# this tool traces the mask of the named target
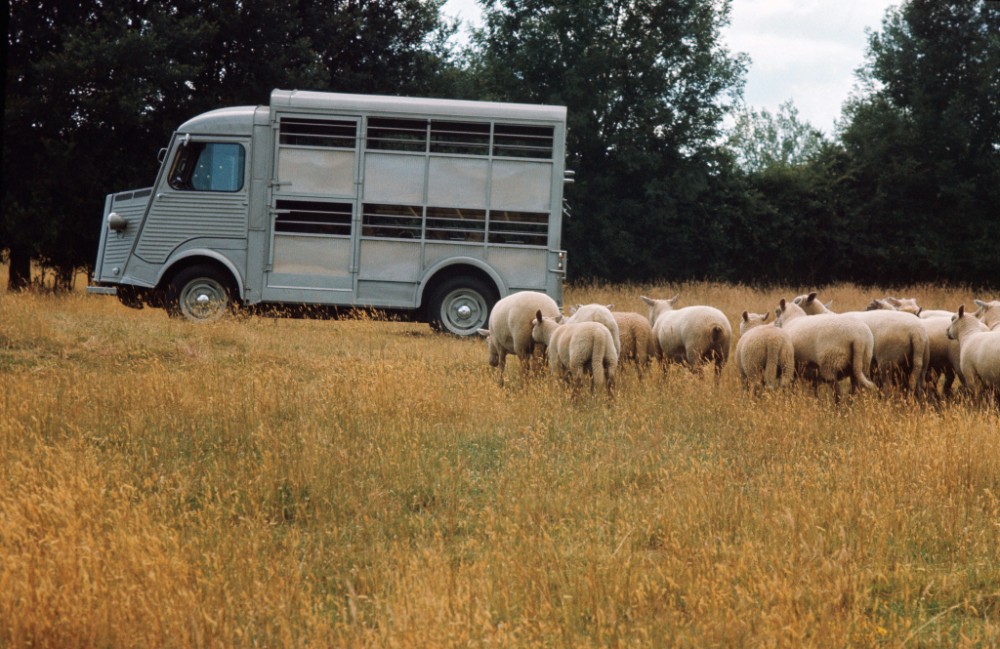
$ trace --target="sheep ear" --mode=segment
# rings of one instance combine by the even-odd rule
[[[643,302],[649,306],[654,306],[655,302],[653,299],[646,296],[640,296],[640,298]]]
[[[828,310],[831,306],[833,301],[832,299],[824,305]]]
[[[811,303],[815,300],[817,296],[817,292],[813,291],[815,292],[810,292],[807,297],[806,303]]]
[[[555,322],[559,324],[562,324],[564,321],[564,316],[561,314],[555,318]]]
[[[900,299],[893,297],[887,297],[886,300],[889,303],[894,306],[900,306],[901,302]]]
[[[612,304],[607,304],[606,307],[607,308],[610,310],[613,310],[614,306],[614,303],[610,303]]]
[[[668,300],[667,301],[672,305],[678,300],[679,296],[679,294],[674,296]]]
[[[962,318],[964,316],[965,308],[964,304],[963,304],[961,305],[960,305],[958,310],[957,312],[958,318]]]
[[[779,303],[779,309],[783,311],[786,307],[786,302],[784,298],[781,298],[781,299]]]
[[[744,310],[742,313],[742,318],[744,322],[748,322],[749,320],[749,316],[748,311]]]
[[[769,318],[770,316],[770,312],[766,312],[763,314],[762,321],[762,322],[766,322]]]
[[[980,307],[985,309],[989,305],[983,301],[979,299],[975,299],[974,301],[976,305]]]
[[[536,310],[536,318],[538,323],[541,323],[543,318],[542,314],[540,310]]]
[[[490,333],[488,329],[484,329],[480,328],[482,329],[478,329],[478,333],[482,336],[485,337],[489,337]]]

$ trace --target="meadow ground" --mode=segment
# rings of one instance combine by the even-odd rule
[[[621,371],[615,400],[571,394],[545,373],[526,377],[512,358],[503,389],[486,363],[485,342],[434,334],[426,325],[358,319],[336,321],[241,316],[205,326],[172,319],[159,310],[133,311],[104,296],[0,293],[0,647],[185,647],[189,646],[402,647],[983,647],[1000,645],[1000,415],[963,399],[938,405],[867,393],[834,406],[830,393],[796,388],[750,398],[741,391],[735,367],[727,366],[720,385],[676,367],[638,379],[632,369]],[[598,302],[644,313],[639,294],[719,306],[736,325],[741,310],[765,311],[806,288],[771,289],[692,282],[675,285],[567,287],[565,304]],[[961,288],[919,286],[899,292],[930,308],[954,308],[979,296]],[[835,285],[819,292],[836,309],[862,308],[882,291]]]

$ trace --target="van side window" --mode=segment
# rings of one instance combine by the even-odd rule
[[[234,192],[241,190],[244,183],[245,151],[242,145],[233,143],[193,142],[179,149],[172,164],[168,180],[171,187],[178,190],[201,191]]]

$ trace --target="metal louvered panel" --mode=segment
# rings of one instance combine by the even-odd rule
[[[239,194],[200,192],[178,192],[165,193],[156,198],[143,228],[136,252],[137,256],[151,263],[162,263],[173,249],[185,241],[194,238],[246,238],[247,226],[247,200],[245,195]]]
[[[131,251],[148,202],[149,192],[134,192],[140,194],[140,198],[135,198],[133,193],[123,194],[116,196],[112,204],[112,211],[117,213],[124,218],[127,224],[126,228],[121,232],[108,231],[106,235],[105,246],[101,267],[96,274],[102,281],[114,281],[119,278]],[[103,227],[108,228],[107,224],[103,223]]]

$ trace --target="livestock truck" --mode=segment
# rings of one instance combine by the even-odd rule
[[[573,174],[565,170],[566,108],[555,106],[281,90],[273,90],[269,105],[221,108],[194,117],[179,126],[161,155],[161,164],[154,186],[106,195],[94,276],[88,293],[116,295],[126,307],[163,307],[169,314],[197,321],[215,320],[238,305],[303,305],[375,309],[402,313],[455,335],[470,335],[486,325],[494,302],[515,291],[544,291],[560,304],[567,260],[561,245],[563,186]]]

